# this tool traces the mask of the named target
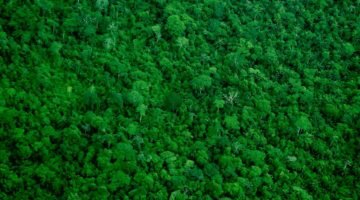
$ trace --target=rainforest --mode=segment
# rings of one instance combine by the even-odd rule
[[[0,200],[105,200],[109,199],[140,200],[320,200],[355,200],[360,198],[360,0],[286,0],[26,0],[0,0]]]

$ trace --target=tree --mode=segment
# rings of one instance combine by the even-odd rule
[[[83,99],[85,106],[89,108],[94,109],[96,105],[97,106],[98,106],[100,102],[100,100],[98,96],[96,91],[95,86],[91,86],[84,94]]]
[[[211,195],[216,198],[218,198],[223,194],[223,190],[222,185],[213,181],[210,182],[206,184],[206,188]]]
[[[146,94],[144,95],[148,94],[150,86],[149,85],[147,82],[140,80],[138,80],[134,82],[132,88],[132,89],[141,93],[142,94]]]
[[[258,150],[253,150],[247,149],[243,152],[243,156],[244,160],[252,163],[256,165],[257,166],[263,166],[265,163],[265,157],[266,157],[265,153],[262,152]]]
[[[147,106],[143,104],[140,104],[136,109],[137,112],[139,113],[140,117],[139,121],[141,122],[142,121],[142,117],[145,116],[146,110],[147,110]]]
[[[199,90],[201,94],[202,89],[209,88],[212,84],[212,80],[210,76],[206,75],[201,75],[193,79],[191,83],[193,88],[196,90]]]
[[[183,37],[178,37],[176,40],[176,44],[179,48],[180,49],[186,48],[189,44],[189,40],[187,38]]]
[[[109,4],[108,0],[96,0],[96,4],[95,5],[97,9],[102,10],[106,9],[107,8]]]
[[[186,28],[185,24],[183,23],[178,15],[170,15],[172,16],[168,17],[166,25],[166,28],[169,32],[171,36],[175,37],[175,38],[183,35]]]
[[[269,101],[265,99],[259,99],[261,100],[256,100],[255,105],[256,103],[256,108],[261,112],[263,113],[268,114],[271,112],[271,105],[270,101]]]
[[[231,195],[232,197],[237,198],[245,198],[245,193],[243,188],[239,183],[235,182],[230,182],[232,183],[226,183],[224,184],[224,188],[225,192]]]
[[[136,107],[140,105],[144,102],[144,98],[139,92],[135,90],[131,90],[127,95],[127,99],[130,104]]]
[[[131,144],[126,143],[122,142],[115,146],[113,150],[113,154],[115,159],[123,161],[123,160],[127,161],[131,161],[135,160],[136,156],[136,153]]]
[[[216,99],[214,102],[215,108],[216,106],[218,113],[220,108],[224,108],[225,101],[221,99]]]
[[[354,47],[351,43],[345,43],[344,46],[344,53],[346,56],[350,56],[356,51]]]
[[[111,178],[111,182],[109,186],[109,188],[111,192],[115,192],[117,190],[121,188],[123,188],[129,185],[131,180],[131,179],[127,174],[122,171],[118,171],[113,174],[112,174]]]
[[[183,101],[182,97],[177,93],[173,92],[171,92],[165,96],[164,103],[165,109],[169,110],[170,111],[177,111],[180,107],[182,105]]]
[[[224,95],[224,97],[226,101],[226,103],[228,103],[232,105],[233,106],[237,99],[239,94],[238,93],[237,91],[231,91],[233,92],[229,92],[229,93]]]
[[[296,121],[295,124],[297,128],[297,132],[300,133],[302,130],[307,131],[311,129],[312,128],[312,124],[311,123],[307,117],[307,116],[302,115],[304,116],[300,116]]]
[[[159,41],[160,40],[162,35],[161,32],[161,26],[158,24],[151,27],[151,28],[154,33],[156,37],[156,41]]]
[[[239,118],[235,115],[231,115],[233,116],[225,116],[225,121],[224,119],[225,125],[226,127],[231,130],[236,130],[240,129],[240,125],[238,119]]]

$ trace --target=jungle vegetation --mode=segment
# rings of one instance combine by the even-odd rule
[[[86,200],[126,199],[183,200],[301,199],[305,200],[360,199],[360,0],[286,0],[182,0],[0,0],[0,199],[9,200],[43,199]]]

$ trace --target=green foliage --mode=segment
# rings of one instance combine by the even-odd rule
[[[243,187],[239,184],[241,183],[234,182],[236,183],[227,183],[224,185],[224,189],[227,193],[231,195],[231,197],[238,198],[243,198],[245,197],[245,193]]]
[[[224,123],[225,121],[225,125],[228,129],[232,129],[237,130],[240,128],[240,124],[238,120],[238,117],[235,115],[231,115],[233,116],[225,116]]]
[[[200,75],[193,79],[191,83],[192,83],[192,87],[196,90],[202,91],[203,89],[208,88],[212,85],[212,80],[210,76],[206,75]]]
[[[183,35],[186,28],[185,24],[184,23],[180,18],[180,16],[176,15],[172,15],[167,18],[166,27],[166,28],[173,37],[178,37]]]
[[[155,25],[151,27],[151,28],[154,33],[156,37],[157,41],[160,40],[161,36],[162,36],[161,31],[161,26],[159,25]]]
[[[257,166],[263,166],[265,163],[265,157],[266,157],[265,153],[262,152],[257,150],[252,150],[248,149],[243,152],[244,160],[245,160],[254,164]]]
[[[55,56],[59,55],[59,52],[63,45],[62,44],[57,42],[53,42],[50,47],[49,49],[52,55],[53,54]]]
[[[96,91],[95,86],[91,86],[84,94],[83,97],[84,104],[88,107],[92,109],[94,109],[95,106],[99,104],[100,100],[98,96]]]
[[[164,104],[165,108],[166,109],[170,111],[174,111],[178,110],[183,102],[183,101],[182,97],[177,93],[171,92],[168,94],[167,94],[164,100]]]
[[[139,105],[136,109],[137,113],[138,112],[140,116],[140,122],[141,122],[143,115],[144,117],[147,109],[147,106],[143,104]]]
[[[224,108],[225,102],[224,100],[220,99],[215,99],[214,103],[215,107],[219,110],[219,109]]]
[[[95,5],[97,9],[102,10],[106,8],[109,4],[108,0],[96,0],[96,1]]]
[[[269,114],[271,111],[271,105],[270,101],[262,99],[260,99],[256,101],[256,106],[258,110],[262,113]]]
[[[304,130],[306,131],[311,129],[312,125],[309,119],[305,116],[303,116],[299,117],[296,121],[295,124],[299,131],[300,130]]]
[[[131,144],[125,143],[120,143],[116,145],[113,151],[114,157],[115,159],[120,160],[126,160],[130,161],[135,160],[136,156],[136,153],[133,148]]]
[[[189,40],[187,38],[183,37],[178,37],[176,40],[176,44],[180,49],[185,48],[189,45]]]
[[[354,47],[351,43],[345,43],[344,46],[344,51],[345,55],[350,56],[356,51]]]
[[[360,173],[359,150],[360,111],[359,2],[350,0],[340,1],[320,0],[298,1],[232,1],[210,0],[198,1],[156,0],[152,1],[78,0],[67,1],[36,0],[32,1],[0,0],[0,199],[67,199],[71,200],[110,199],[169,199],[173,200],[198,199],[345,199],[360,199]]]
[[[136,107],[140,105],[144,102],[144,98],[138,91],[134,90],[130,91],[127,95],[127,99],[129,103]]]
[[[124,187],[129,185],[131,180],[131,178],[125,173],[121,171],[117,171],[119,172],[116,172],[112,175],[111,182],[109,186],[110,191],[114,192],[121,188],[125,188]]]

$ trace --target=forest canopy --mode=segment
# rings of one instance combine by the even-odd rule
[[[321,199],[360,199],[360,1],[356,0],[251,1],[211,0],[88,0],[0,0],[0,199],[60,199],[69,200],[144,199],[169,200],[290,199],[316,200]]]

